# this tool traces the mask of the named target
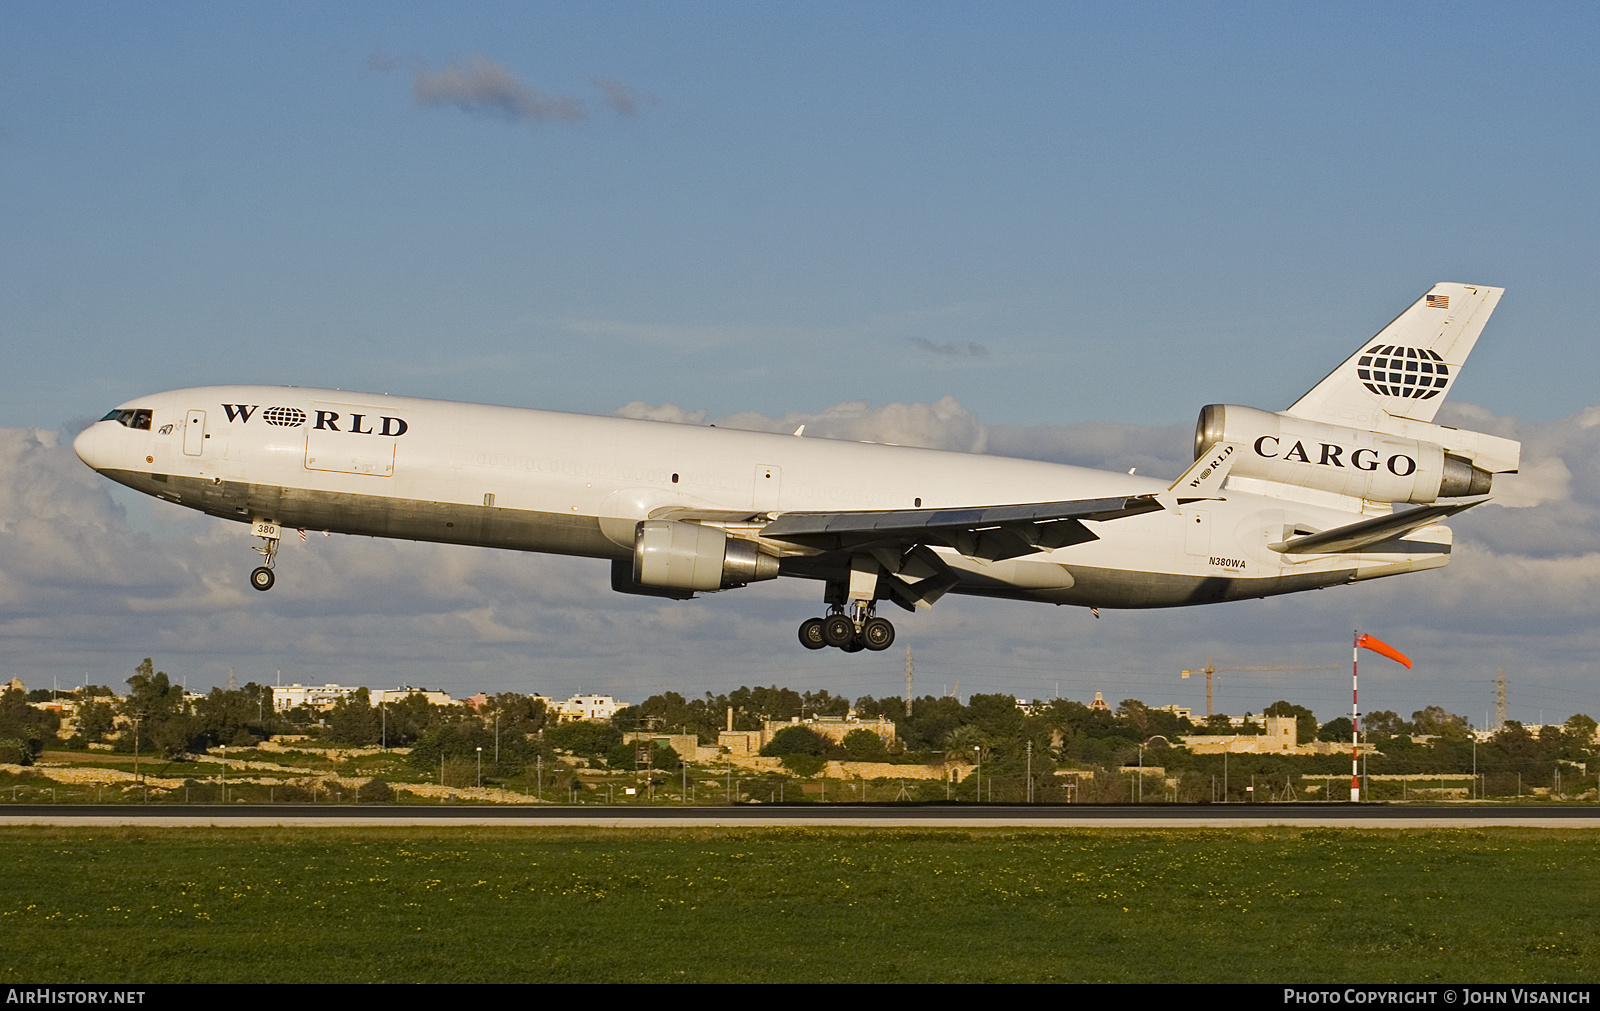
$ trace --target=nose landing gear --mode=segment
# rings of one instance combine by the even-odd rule
[[[275,581],[274,571],[264,566],[253,569],[250,575],[250,581],[252,586],[259,591],[265,591],[271,588]]]
[[[250,583],[253,588],[263,592],[270,589],[274,584],[275,580],[273,569],[281,535],[280,527],[275,523],[256,521],[252,523],[252,535],[261,539],[264,543],[253,549],[263,556],[263,564],[250,572]]]

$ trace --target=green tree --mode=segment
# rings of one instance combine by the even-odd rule
[[[100,743],[114,730],[115,713],[109,701],[102,698],[80,699],[77,707],[75,720],[78,734],[87,742]]]
[[[183,696],[182,687],[172,684],[166,673],[154,671],[152,658],[146,658],[127,681],[130,691],[121,706],[122,713],[131,723],[138,722],[118,739],[119,750],[142,750],[146,747],[169,758],[179,758],[193,746],[203,748],[203,740],[197,740],[198,726]]]
[[[491,697],[480,713],[480,717],[492,724],[497,716],[500,731],[524,734],[535,734],[540,732],[548,722],[550,714],[543,699],[509,692],[497,694]]]
[[[19,689],[9,688],[0,693],[0,738],[23,742],[30,755],[35,756],[41,753],[47,743],[53,743],[57,740],[56,730],[59,726],[60,716],[54,712],[35,708],[28,703],[26,693]]]
[[[1225,736],[1237,733],[1232,725],[1230,716],[1222,713],[1217,713],[1207,717],[1205,727],[1208,734]]]
[[[546,727],[543,732],[544,743],[551,747],[569,751],[576,755],[593,757],[605,755],[622,740],[621,732],[609,724],[580,720],[574,720],[568,722]]]
[[[852,760],[866,762],[883,762],[888,760],[889,752],[882,739],[872,731],[863,728],[854,730],[844,736],[842,744]]]
[[[1338,717],[1321,725],[1317,735],[1317,740],[1332,742],[1348,742],[1352,739],[1353,723],[1350,717]]]
[[[759,752],[762,756],[777,757],[796,755],[825,756],[829,750],[830,740],[804,726],[791,726],[778,731]]]
[[[501,734],[498,744],[498,760],[496,760],[496,741],[494,731],[473,718],[435,725],[414,743],[408,761],[413,767],[430,773],[438,770],[442,762],[472,769],[475,774],[480,762],[483,776],[497,779],[519,774],[539,752],[539,747],[522,734]]]
[[[195,705],[197,733],[204,738],[206,745],[252,746],[271,736],[268,727],[272,714],[271,688],[251,682],[242,688],[229,689],[215,688]]]
[[[338,699],[325,715],[326,736],[334,742],[361,747],[378,745],[386,729],[387,714],[370,704],[370,692],[364,686],[349,695]]]
[[[1429,706],[1424,709],[1413,713],[1412,722],[1415,734],[1422,735],[1436,736],[1448,741],[1463,741],[1468,739],[1470,732],[1470,725],[1465,717],[1450,713],[1438,706]]]
[[[1362,725],[1369,733],[1390,736],[1408,735],[1413,732],[1410,724],[1401,719],[1397,713],[1389,710],[1379,710],[1362,716]]]

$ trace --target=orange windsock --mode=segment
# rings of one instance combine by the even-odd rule
[[[1395,648],[1370,635],[1361,634],[1356,642],[1356,646],[1374,651],[1395,661],[1410,669],[1413,665],[1411,660]]]

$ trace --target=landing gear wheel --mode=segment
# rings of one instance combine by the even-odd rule
[[[834,614],[823,620],[822,629],[822,636],[826,645],[840,648],[844,648],[855,640],[856,631],[854,623],[849,617],[841,614]]]
[[[272,570],[263,566],[255,568],[250,575],[250,583],[258,591],[267,591],[274,585],[275,577]]]
[[[886,649],[895,641],[895,631],[892,624],[886,619],[879,617],[872,617],[865,622],[862,629],[860,639],[863,646],[868,650],[879,651]]]
[[[800,626],[798,631],[800,643],[808,649],[815,650],[824,648],[828,645],[824,637],[824,621],[820,618],[806,619]]]
[[[861,651],[864,647],[861,641],[857,638],[853,638],[850,642],[841,647],[842,651],[848,653],[853,653]]]

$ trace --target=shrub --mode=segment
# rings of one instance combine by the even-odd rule
[[[827,759],[822,755],[800,754],[789,754],[781,757],[781,763],[785,769],[794,775],[802,777],[812,777],[818,775],[826,765]]]
[[[865,729],[858,729],[852,731],[844,737],[842,744],[852,760],[867,762],[883,762],[888,760],[889,754],[886,746],[876,733]]]
[[[831,742],[826,738],[803,726],[792,726],[779,731],[760,751],[761,756],[778,757],[800,755],[821,757],[826,754]]]
[[[392,803],[395,798],[395,791],[388,783],[380,779],[374,778],[363,784],[357,791],[357,797],[360,802],[381,803]]]

